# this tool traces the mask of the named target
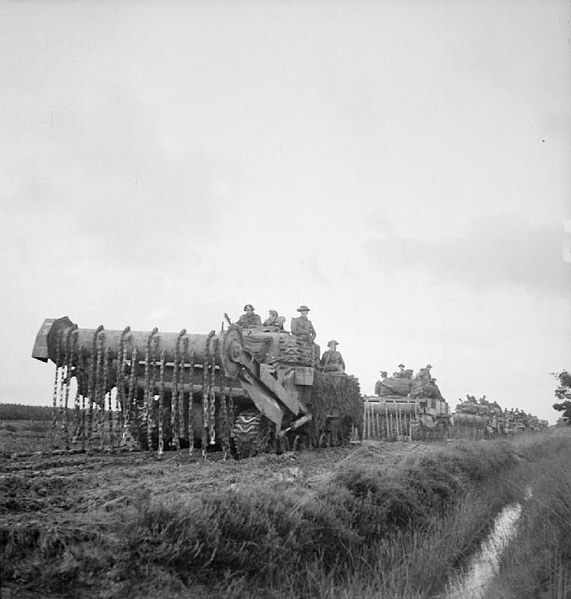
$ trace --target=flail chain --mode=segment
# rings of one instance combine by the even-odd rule
[[[160,375],[159,373],[160,381],[159,393],[158,416],[158,457],[162,456],[164,449],[164,433],[163,429],[164,413],[164,399],[165,377],[165,349],[164,346],[161,350],[160,359]]]
[[[209,434],[210,444],[214,445],[216,441],[215,421],[216,413],[215,377],[216,372],[215,359],[218,347],[218,339],[214,339],[214,343],[212,345],[212,351],[210,357],[210,376],[209,399]]]
[[[147,438],[148,448],[152,449],[152,411],[154,395],[154,385],[156,361],[156,352],[158,328],[155,327],[149,335],[147,339],[145,361],[145,385],[146,389],[144,407],[144,422],[146,422]]]
[[[189,391],[188,414],[188,431],[189,451],[189,455],[193,454],[194,444],[194,426],[193,403],[193,376],[194,372],[195,358],[194,351],[191,351],[189,361]],[[186,348],[185,351],[186,354]]]

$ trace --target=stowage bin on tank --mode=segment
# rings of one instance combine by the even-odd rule
[[[216,446],[243,458],[268,450],[283,450],[348,443],[354,431],[361,436],[363,415],[358,380],[344,372],[323,372],[319,365],[320,347],[311,341],[271,327],[243,328],[233,325],[219,333],[191,334],[184,329],[178,333],[133,331],[128,326],[124,330],[80,329],[67,317],[46,320],[38,333],[32,354],[35,359],[55,362],[56,368],[53,390],[54,426],[60,446],[69,449],[110,449],[124,447],[164,450]]]

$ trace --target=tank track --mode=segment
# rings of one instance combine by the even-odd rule
[[[258,410],[249,409],[240,413],[236,416],[233,431],[233,439],[234,453],[238,459],[252,457],[264,452],[268,449],[270,442],[270,431],[267,420]]]

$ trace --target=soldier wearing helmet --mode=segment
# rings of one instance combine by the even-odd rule
[[[297,310],[301,316],[292,318],[291,323],[291,333],[296,336],[303,338],[310,342],[313,342],[316,336],[316,332],[311,322],[307,316],[310,310],[306,305],[301,305]]]
[[[431,372],[432,365],[427,363],[426,367],[420,369],[416,377],[416,379],[425,380],[430,382],[431,378]]]
[[[337,351],[338,341],[332,340],[327,343],[329,349],[323,353],[320,363],[324,372],[345,372],[345,364],[341,353]]]
[[[244,313],[239,319],[236,324],[243,328],[250,328],[261,327],[262,324],[260,316],[254,313],[254,308],[252,304],[246,304],[244,307]]]

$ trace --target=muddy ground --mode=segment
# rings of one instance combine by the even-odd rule
[[[0,519],[5,523],[23,523],[35,520],[57,524],[63,521],[105,521],[115,510],[139,503],[146,496],[157,500],[230,488],[237,489],[261,485],[296,485],[306,489],[323,482],[341,464],[351,459],[358,452],[360,461],[366,458],[393,466],[405,456],[430,451],[438,445],[425,443],[392,443],[368,442],[365,446],[358,445],[278,455],[268,454],[244,460],[224,459],[222,452],[207,452],[206,457],[197,449],[190,456],[188,450],[164,453],[160,460],[154,452],[128,452],[58,455],[50,454],[49,423],[15,423],[0,426]]]
[[[307,596],[322,596],[312,590],[328,584],[328,567],[343,572],[349,589],[359,575],[355,565],[377,559],[377,549],[368,554],[370,526],[379,531],[370,541],[384,548],[384,535],[416,515],[415,526],[435,526],[463,492],[461,486],[478,480],[480,498],[482,482],[489,477],[495,481],[497,473],[515,463],[512,450],[505,445],[464,445],[457,442],[373,442],[297,453],[267,454],[243,460],[225,459],[221,452],[167,452],[159,459],[155,452],[120,452],[66,453],[49,451],[53,446],[51,423],[31,422],[0,422],[0,539],[5,545],[7,576],[1,599],[77,598],[146,597],[228,597],[227,588],[238,589],[231,597],[259,596],[247,593],[260,587],[274,593],[274,578],[252,578],[252,564],[259,564],[268,549],[283,558],[277,538],[296,547],[302,558],[283,564],[282,578],[290,585],[295,581]],[[441,556],[442,568],[455,568],[462,556],[468,555],[486,529],[483,515],[457,532],[458,543],[450,543],[448,524],[443,524],[444,546],[435,533],[430,545],[447,547]],[[501,496],[488,503],[482,500],[483,513],[492,515],[507,501]],[[309,564],[307,577],[298,580],[299,566]],[[316,548],[333,547],[331,560]],[[440,574],[430,584],[436,589],[443,583]],[[414,584],[405,577],[396,577],[398,583]],[[383,572],[392,572],[393,565],[383,563]],[[404,479],[402,472],[411,473],[413,484]],[[307,544],[315,535],[326,540]],[[354,549],[361,557],[353,562]],[[426,579],[425,567],[418,571]],[[188,529],[187,520],[197,525]],[[192,511],[198,506],[206,512]],[[235,538],[234,527],[241,533]]]

